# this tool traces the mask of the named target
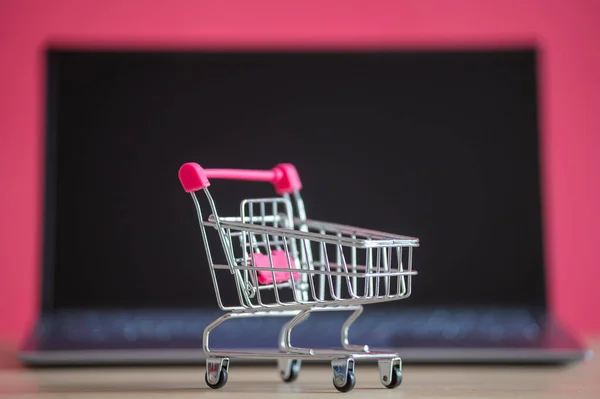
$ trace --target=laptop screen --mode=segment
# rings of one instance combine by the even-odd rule
[[[299,170],[308,217],[420,238],[420,247],[414,250],[413,266],[420,273],[414,278],[411,298],[383,306],[543,306],[545,301],[536,92],[536,52],[529,50],[501,51],[210,52],[80,51],[54,50],[48,52],[48,108],[47,117],[48,169],[44,273],[45,309],[217,308],[199,226],[190,196],[182,190],[177,174],[182,163],[194,161],[205,167],[269,169],[281,162],[293,163]],[[273,187],[263,183],[214,181],[210,189],[220,215],[237,216],[241,199],[274,196]],[[236,296],[234,286],[221,287],[223,295]]]

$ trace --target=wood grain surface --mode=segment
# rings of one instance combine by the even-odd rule
[[[30,370],[21,367],[15,359],[14,350],[0,347],[0,397],[29,398],[103,398],[107,399],[192,398],[277,398],[295,396],[318,398],[346,397],[415,399],[444,398],[463,398],[600,399],[600,360],[597,355],[583,362],[563,367],[543,366],[539,367],[523,366],[403,366],[404,380],[399,388],[392,390],[387,389],[380,384],[376,366],[369,364],[356,364],[356,389],[346,394],[339,393],[333,388],[331,368],[321,365],[304,365],[299,377],[294,383],[286,384],[281,381],[275,367],[237,365],[234,361],[230,366],[228,385],[219,390],[212,390],[205,385],[203,367],[121,368],[83,368]],[[600,340],[594,340],[592,346],[596,354],[600,348]]]

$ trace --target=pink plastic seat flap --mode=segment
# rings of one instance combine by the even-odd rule
[[[275,282],[280,283],[285,282],[290,280],[290,275],[288,263],[285,251],[283,250],[272,250],[272,256],[273,268],[284,269],[287,271],[271,273],[271,271],[263,270],[257,270],[258,282],[261,284],[273,284],[273,273],[275,276]],[[255,266],[259,267],[272,268],[269,260],[269,256],[261,253],[255,253],[254,258]],[[294,280],[297,280],[300,276],[299,272],[292,273]],[[290,265],[292,269],[298,269],[290,257]],[[252,257],[249,255],[251,264],[252,264]]]

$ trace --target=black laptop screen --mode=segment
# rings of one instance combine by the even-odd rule
[[[46,309],[217,308],[194,206],[176,176],[181,163],[194,161],[206,167],[268,169],[281,162],[294,163],[301,175],[308,217],[418,237],[422,245],[414,251],[414,268],[418,270],[411,298],[387,306],[452,305],[541,305],[545,304],[536,97],[536,57],[534,51],[318,52],[237,53],[233,52],[112,52],[50,51],[48,59],[48,162],[46,238],[44,274]],[[214,181],[211,191],[221,215],[237,215],[241,199],[274,195],[269,184]],[[234,286],[221,288],[234,296]]]

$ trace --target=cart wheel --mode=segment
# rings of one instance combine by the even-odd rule
[[[390,381],[386,384],[385,382],[384,385],[385,387],[391,389],[397,388],[400,385],[402,381],[402,372],[399,368],[395,367],[394,367],[391,374]]]
[[[300,371],[301,365],[301,360],[297,359],[293,359],[295,360],[290,360],[286,361],[286,369],[280,369],[281,376],[283,381],[287,383],[291,383],[297,379]]]
[[[346,380],[344,384],[342,385],[338,385],[335,378],[333,379],[333,383],[336,389],[341,392],[345,393],[351,391],[355,386],[356,381],[354,372],[352,371],[348,371]]]
[[[221,370],[218,380],[214,382],[209,381],[208,374],[208,372],[205,373],[205,381],[208,386],[213,389],[218,389],[223,387],[227,383],[228,375],[227,369],[223,367]]]

